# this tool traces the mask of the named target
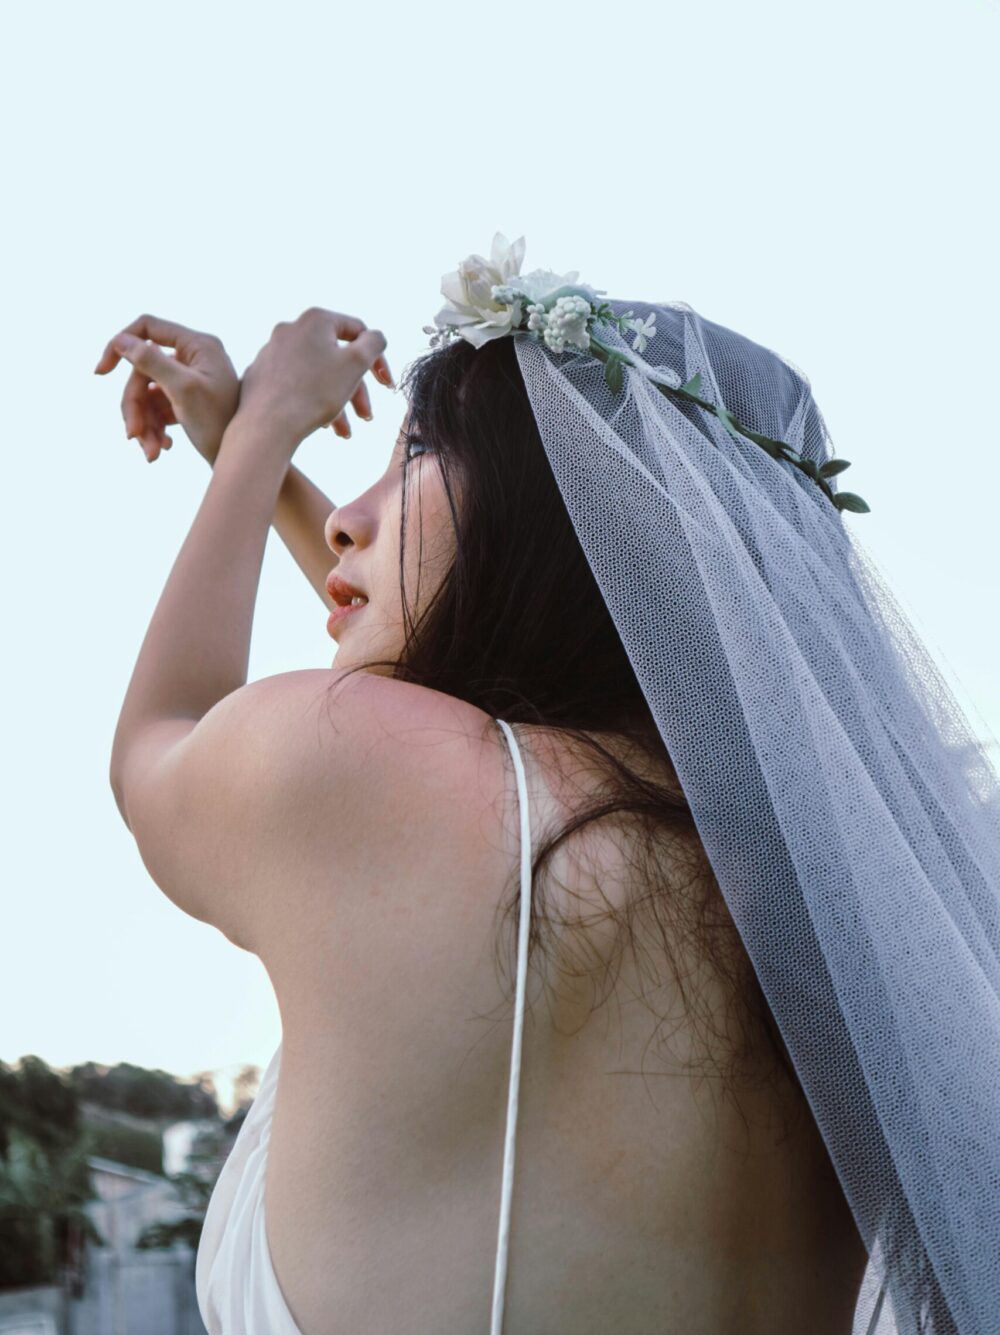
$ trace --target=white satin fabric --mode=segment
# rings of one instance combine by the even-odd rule
[[[210,1335],[302,1335],[287,1306],[272,1266],[265,1230],[264,1189],[266,1158],[281,1055],[280,1042],[262,1078],[262,1083],[217,1180],[207,1210],[196,1258],[196,1291],[200,1315]]]
[[[210,1199],[196,1257],[196,1294],[200,1313],[209,1335],[303,1335],[289,1310],[272,1265],[265,1230],[264,1193],[266,1158],[282,1051],[280,1042],[263,1075],[261,1085],[217,1180]],[[511,748],[517,782],[520,820],[521,879],[515,1014],[502,1177],[498,1240],[489,1335],[502,1334],[514,1165],[531,894],[531,841],[526,779],[519,747],[509,724],[496,719]]]

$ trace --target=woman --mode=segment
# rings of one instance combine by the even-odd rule
[[[170,899],[263,960],[278,997],[284,1035],[214,1193],[198,1257],[199,1305],[210,1332],[459,1332],[496,1331],[737,1333],[847,1335],[869,1254],[701,840],[676,767],[560,492],[539,431],[537,401],[512,338],[454,341],[413,363],[400,433],[380,479],[351,503],[335,508],[290,462],[298,443],[322,424],[349,435],[345,406],[370,417],[365,373],[391,384],[382,335],[345,315],[313,309],[276,330],[246,374],[216,450],[211,439],[235,401],[232,370],[218,340],[145,315],[106,348],[98,371],[125,357],[135,367],[124,400],[126,426],[153,459],[167,444],[162,427],[178,420],[213,466],[213,478],[151,621],[120,717],[111,764],[114,795],[151,874]],[[246,683],[248,647],[260,565],[271,521],[330,611],[336,664]]]

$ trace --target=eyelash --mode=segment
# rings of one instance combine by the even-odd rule
[[[401,464],[401,468],[405,468],[412,460],[408,453],[410,445],[419,444],[426,450],[430,448],[424,441],[416,437],[409,437],[404,441]]]

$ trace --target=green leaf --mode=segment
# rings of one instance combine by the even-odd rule
[[[831,459],[820,465],[820,472],[824,478],[833,476],[843,471],[850,466],[850,462],[842,459]]]
[[[812,478],[817,479],[821,476],[821,472],[814,460],[808,459],[803,459],[796,464],[804,472]]]
[[[701,372],[697,372],[688,382],[681,387],[682,391],[686,392],[693,395],[698,395],[700,390],[701,380]]]
[[[839,492],[834,497],[834,505],[841,510],[847,510],[858,513],[870,513],[870,508],[860,496],[849,492]]]
[[[735,426],[733,419],[725,406],[720,404],[716,406],[715,412],[719,419],[734,438],[739,439],[741,435]]]
[[[605,380],[613,393],[618,393],[622,385],[622,360],[616,354],[612,353],[605,363]]]

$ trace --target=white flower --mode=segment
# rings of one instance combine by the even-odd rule
[[[522,312],[526,307],[529,317],[526,328],[537,337],[548,328],[548,314],[562,296],[583,300],[589,315],[603,292],[577,282],[578,270],[560,275],[548,270],[535,270],[525,276],[519,273],[526,243],[523,236],[512,244],[498,231],[494,236],[489,260],[475,253],[461,262],[457,270],[442,277],[441,291],[447,302],[434,318],[435,325],[425,327],[425,332],[433,333],[432,345],[444,344],[454,335],[459,335],[478,348],[491,340],[522,328]],[[561,340],[584,346],[580,324],[569,318],[574,312],[564,307],[558,324],[552,330],[553,347]]]
[[[543,304],[539,303],[531,303],[526,308],[528,313],[527,328],[530,332],[538,333],[544,331],[547,324],[548,317]]]
[[[571,287],[572,292],[565,295],[579,295],[596,307],[598,296],[606,294],[586,284],[577,283],[578,271],[574,271],[561,275],[545,270],[535,270],[530,273],[518,276],[508,285],[516,292],[533,302],[543,305],[548,311],[564,290]]]
[[[494,296],[493,287],[503,288],[519,271],[524,255],[525,240],[523,236],[511,245],[501,232],[494,234],[489,261],[479,254],[471,255],[461,262],[457,271],[444,275],[440,289],[448,302],[435,317],[435,324],[440,328],[450,328],[478,348],[491,339],[510,333],[521,323],[521,303],[514,292],[510,293],[512,300],[499,302]]]
[[[554,350],[560,352],[564,350],[567,343],[580,348],[585,351],[589,349],[589,333],[586,322],[592,314],[591,306],[582,296],[566,295],[557,298],[547,317],[543,335],[546,344]]]
[[[628,322],[630,328],[635,331],[635,338],[632,347],[639,353],[643,352],[650,338],[654,338],[656,333],[655,322],[655,312],[651,312],[644,321],[636,317]]]

